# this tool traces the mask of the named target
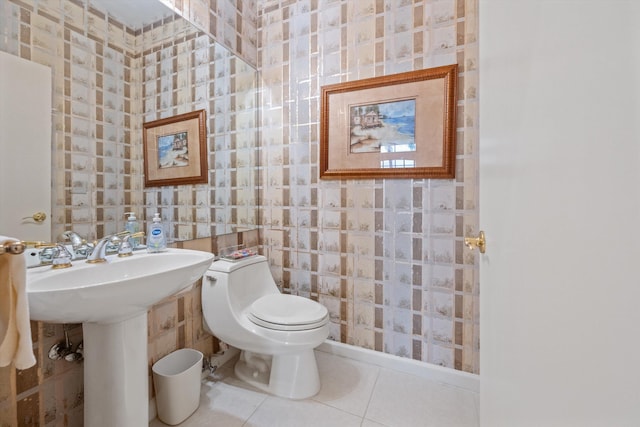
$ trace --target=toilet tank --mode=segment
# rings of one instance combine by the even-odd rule
[[[232,261],[223,259],[213,262],[206,275],[215,277],[219,284],[226,287],[225,291],[232,309],[234,312],[239,313],[254,302],[257,299],[265,295],[279,292],[268,265],[267,259],[261,255],[255,255],[239,260]]]

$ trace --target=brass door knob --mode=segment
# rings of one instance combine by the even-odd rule
[[[480,253],[485,253],[486,249],[486,245],[485,234],[483,231],[479,231],[479,236],[475,238],[469,237],[465,237],[464,242],[467,247],[472,250],[476,247],[479,249]]]
[[[42,212],[37,212],[30,216],[21,218],[24,220],[27,219],[31,219],[38,223],[45,221],[47,217],[46,213]]]

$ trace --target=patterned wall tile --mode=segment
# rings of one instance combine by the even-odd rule
[[[187,2],[178,0],[159,0],[184,17],[200,29],[208,34],[232,52],[254,66],[257,64],[257,0],[192,0]]]
[[[317,268],[309,271],[318,282],[318,300],[331,311],[332,339],[471,372],[478,372],[477,321],[477,273],[477,258],[461,244],[464,236],[477,231],[477,21],[474,0],[418,1],[366,0],[355,2],[343,0],[302,0],[286,2],[273,0],[259,3],[259,67],[262,73],[262,163],[273,166],[262,168],[262,199],[278,203],[266,202],[262,219],[264,252],[271,255],[273,276],[284,277],[283,288],[293,293],[305,294],[299,283],[309,269],[298,262],[278,263],[277,259],[300,260],[303,253],[317,258]],[[392,180],[318,181],[319,96],[322,85],[453,63],[459,62],[460,74],[457,178],[453,180]],[[283,241],[270,238],[274,231],[283,229],[290,239]],[[459,271],[461,288],[454,287]],[[281,153],[290,153],[284,164]],[[286,212],[286,221],[281,222],[281,212]]]

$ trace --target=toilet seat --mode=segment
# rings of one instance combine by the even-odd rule
[[[313,329],[323,326],[328,321],[328,312],[327,308],[320,304],[307,298],[293,295],[275,293],[264,296],[253,302],[248,311],[247,316],[252,323],[266,328],[285,331],[297,331]]]

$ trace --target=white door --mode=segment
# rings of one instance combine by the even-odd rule
[[[51,69],[47,67],[0,51],[0,234],[24,240],[51,240],[51,100],[52,96]],[[33,214],[44,213],[47,217],[41,221],[33,220]]]
[[[640,1],[631,0],[480,0],[480,223],[487,236],[487,254],[480,256],[481,306],[481,425],[485,427],[577,427],[640,426]]]

